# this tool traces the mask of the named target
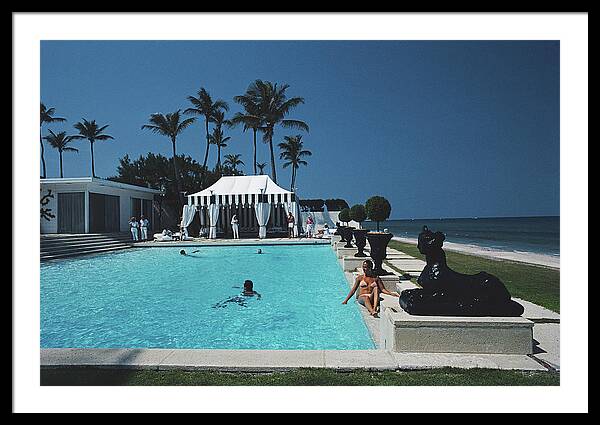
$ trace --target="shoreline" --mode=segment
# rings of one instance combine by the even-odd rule
[[[456,252],[498,260],[506,260],[547,267],[560,270],[560,257],[545,254],[541,254],[529,252],[519,252],[505,251],[482,247],[474,245],[454,243],[445,241],[443,246],[444,250]],[[393,237],[392,240],[416,245],[418,241],[416,238],[397,237]]]

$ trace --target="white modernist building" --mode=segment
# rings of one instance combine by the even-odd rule
[[[41,218],[41,226],[40,230],[42,234],[55,233],[100,233],[125,232],[129,230],[129,220],[133,215],[139,220],[140,215],[144,215],[150,222],[151,229],[154,224],[153,204],[154,196],[160,194],[159,190],[90,177],[80,178],[49,178],[40,180],[40,192],[41,196],[48,194],[48,189],[53,197],[48,198],[48,203],[42,208],[49,208],[55,217],[48,220]]]
[[[188,204],[183,212],[184,219],[182,224],[185,228],[192,222],[195,212],[199,213],[201,227],[209,226],[209,238],[216,238],[218,232],[225,232],[229,229],[232,216],[236,213],[239,223],[240,232],[251,233],[256,232],[260,238],[265,238],[268,231],[287,231],[287,214],[291,211],[295,219],[295,231],[297,235],[298,215],[295,194],[278,186],[266,175],[255,175],[251,176],[229,176],[223,177],[213,185],[199,192],[187,196]]]

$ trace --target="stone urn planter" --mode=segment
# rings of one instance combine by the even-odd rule
[[[343,231],[342,229],[343,234],[343,238],[346,242],[346,243],[343,248],[353,248],[352,241],[354,227],[344,226]]]
[[[386,249],[389,242],[394,235],[391,233],[373,232],[369,232],[366,236],[369,242],[370,246],[370,255],[372,259],[374,264],[374,268],[373,272],[380,276],[391,274],[382,268],[382,263],[386,256]]]
[[[366,245],[367,238],[367,234],[368,230],[366,229],[354,229],[353,232],[355,243],[358,250],[358,252],[353,256],[358,257],[367,257],[367,255],[363,253],[364,248]]]
[[[341,237],[340,242],[346,242],[343,231],[343,228],[347,226],[338,225],[337,227],[336,225],[336,230],[334,233],[334,235],[338,235]]]

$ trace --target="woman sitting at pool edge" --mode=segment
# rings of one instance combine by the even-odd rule
[[[347,304],[348,301],[358,289],[358,294],[357,298],[359,303],[367,308],[371,316],[378,317],[377,315],[379,304],[379,294],[382,293],[388,295],[399,297],[398,292],[389,291],[385,288],[380,278],[373,273],[373,264],[371,260],[365,260],[362,265],[363,274],[356,277],[353,287],[350,292],[342,304]]]

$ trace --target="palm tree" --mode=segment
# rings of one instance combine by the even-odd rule
[[[145,124],[140,128],[150,130],[155,133],[169,137],[172,144],[173,155],[172,162],[173,160],[174,173],[178,195],[178,199],[180,203],[180,208],[183,204],[183,199],[179,174],[176,161],[177,156],[176,151],[176,140],[178,135],[195,121],[195,118],[188,118],[182,121],[181,122],[180,109],[178,111],[164,115],[161,113],[155,113],[150,115],[149,122],[152,124]]]
[[[264,173],[264,168],[266,167],[267,163],[255,163],[256,167],[258,167],[260,171],[260,175],[263,175]]]
[[[63,122],[67,119],[59,117],[53,117],[55,112],[55,108],[48,108],[42,103],[40,103],[40,135],[41,155],[43,170],[43,178],[46,178],[46,166],[44,156],[44,147],[42,139],[43,125],[44,123]]]
[[[209,93],[203,88],[198,91],[197,97],[189,96],[186,98],[192,103],[193,107],[189,108],[184,111],[184,114],[203,115],[205,118],[206,144],[206,149],[203,163],[202,182],[204,179],[210,144],[209,122],[213,122],[215,113],[222,110],[227,111],[229,110],[228,104],[222,100],[213,101]]]
[[[76,139],[72,136],[66,136],[66,132],[60,132],[56,134],[51,130],[49,130],[50,135],[44,137],[44,140],[48,141],[51,146],[59,151],[60,165],[60,177],[63,178],[63,158],[62,156],[63,152],[78,152],[78,149],[68,146],[69,143]]]
[[[235,96],[234,101],[240,104],[244,107],[245,113],[237,112],[231,120],[232,126],[243,124],[243,132],[251,128],[253,132],[253,161],[254,175],[257,175],[257,163],[256,158],[257,154],[256,139],[258,130],[261,129],[263,124],[260,109],[260,105],[254,103],[253,98],[247,95],[243,95],[239,96]]]
[[[95,175],[94,162],[94,151],[93,147],[95,141],[101,141],[111,139],[115,139],[111,136],[103,133],[103,131],[109,126],[107,125],[100,127],[99,128],[95,121],[96,120],[88,121],[82,118],[82,120],[74,125],[74,128],[79,131],[79,135],[71,136],[75,139],[86,139],[90,142],[91,152],[91,163],[92,177],[96,177]]]
[[[230,137],[224,137],[223,130],[219,127],[214,127],[212,136],[210,134],[210,143],[217,146],[217,160],[216,167],[220,177],[221,171],[221,148],[227,147],[226,142],[230,140]]]
[[[224,165],[230,166],[234,171],[237,171],[237,166],[241,165],[245,165],[243,161],[240,159],[241,155],[242,154],[226,154],[225,157]]]
[[[285,118],[293,108],[304,103],[304,99],[300,97],[287,98],[285,92],[290,87],[286,83],[279,87],[277,85],[267,81],[255,80],[247,90],[246,95],[252,102],[259,106],[260,114],[262,121],[263,141],[268,142],[270,150],[272,174],[274,182],[277,183],[275,159],[272,140],[275,126],[279,125],[285,128],[292,128],[309,131],[308,125],[303,121]]]
[[[313,155],[310,151],[303,149],[302,135],[297,135],[295,136],[285,136],[284,138],[285,142],[279,143],[279,148],[281,149],[280,158],[285,160],[283,167],[284,168],[292,165],[291,190],[294,191],[297,173],[296,172],[300,165],[306,166],[308,163],[301,158]]]

